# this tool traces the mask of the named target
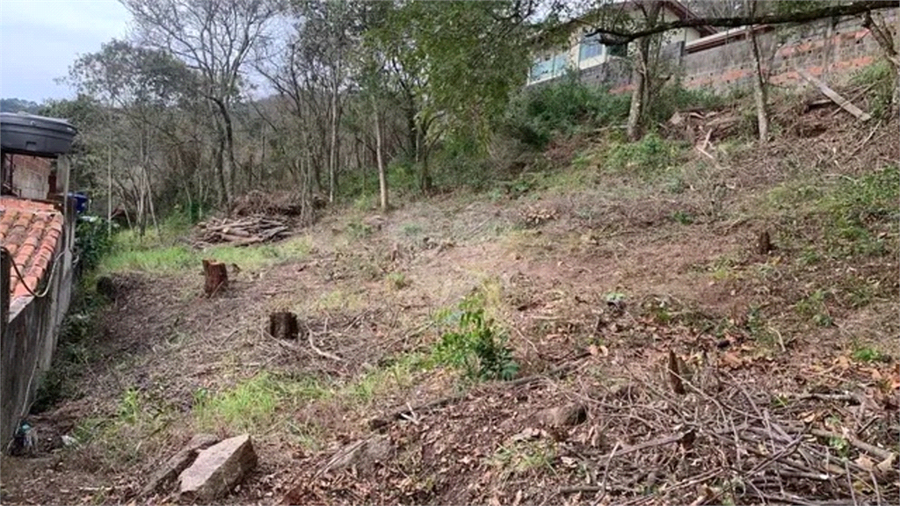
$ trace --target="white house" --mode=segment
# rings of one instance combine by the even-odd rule
[[[583,17],[569,22],[561,28],[569,33],[568,46],[552,50],[544,50],[537,52],[528,77],[528,85],[544,82],[563,75],[570,69],[584,70],[604,64],[615,58],[623,58],[627,56],[627,45],[607,46],[599,42],[599,36],[589,36],[591,29]],[[684,42],[686,44],[717,32],[712,27],[700,26],[701,27],[680,29],[667,32],[668,43]],[[697,17],[680,2],[673,0],[643,0],[644,1],[658,1],[663,4],[661,12],[666,22]],[[601,9],[620,9],[632,16],[639,16],[638,4],[641,0],[619,0],[604,6]]]

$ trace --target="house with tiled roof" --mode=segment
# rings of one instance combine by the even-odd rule
[[[30,408],[43,375],[50,367],[61,324],[69,305],[75,277],[74,268],[76,261],[74,253],[75,207],[73,200],[68,198],[69,163],[65,155],[75,133],[75,129],[63,121],[36,116],[0,114],[0,219],[0,442],[5,446]],[[58,191],[61,180],[63,191]]]

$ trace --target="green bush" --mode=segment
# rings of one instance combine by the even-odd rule
[[[94,269],[99,263],[102,258],[111,250],[113,242],[112,238],[109,233],[108,221],[97,217],[82,217],[77,221],[76,228],[75,245],[79,252],[81,264],[84,271],[89,271]]]
[[[893,244],[892,240],[887,239],[886,234],[896,230],[895,224],[900,216],[896,203],[900,197],[900,173],[897,166],[889,166],[856,179],[846,178],[822,200],[822,204],[830,219],[826,234],[832,248],[847,254],[880,255],[888,253],[888,246]]]
[[[852,76],[851,80],[851,84],[858,86],[872,87],[866,95],[868,99],[868,111],[874,118],[885,118],[890,112],[891,103],[893,98],[894,77],[889,64],[882,60],[861,69]]]
[[[683,148],[677,143],[666,140],[651,132],[643,137],[640,141],[631,143],[613,143],[608,152],[604,166],[606,170],[613,172],[621,172],[634,173],[645,176],[659,173],[667,168],[680,162],[683,155]]]
[[[648,117],[653,125],[667,122],[676,111],[692,109],[717,109],[726,103],[724,98],[712,92],[705,90],[689,90],[683,87],[679,81],[674,84],[664,86],[648,105]]]
[[[473,296],[465,299],[459,306],[457,330],[445,333],[434,350],[435,362],[463,369],[468,378],[485,380],[496,379],[510,380],[518,371],[518,365],[512,357],[512,349],[506,346],[507,336],[500,329],[496,328],[493,321],[484,316],[483,299]]]
[[[630,98],[627,94],[610,94],[607,89],[582,84],[572,75],[557,83],[526,88],[517,96],[512,99],[503,122],[503,131],[507,134],[527,145],[540,150],[556,135],[570,135],[580,127],[589,126],[605,126],[623,122],[628,114]]]

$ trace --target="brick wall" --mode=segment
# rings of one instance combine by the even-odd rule
[[[19,197],[30,199],[47,199],[50,192],[50,176],[52,168],[52,159],[20,155],[13,155],[11,159],[12,171],[12,187]]]
[[[827,19],[793,28],[788,34],[758,26],[757,31],[765,68],[771,65],[770,83],[774,85],[790,87],[804,84],[796,69],[803,69],[815,76],[824,76],[829,84],[842,84],[857,70],[878,60],[881,50],[868,29],[863,28],[861,18],[844,18],[836,24]],[[728,90],[752,86],[753,72],[753,60],[748,41],[743,37],[743,33],[735,33],[728,41],[715,46],[703,39],[686,44],[681,42],[664,47],[664,60],[676,65],[684,87],[691,89],[707,89],[721,93]],[[610,86],[613,93],[628,92],[631,88],[630,61],[617,59],[605,64],[580,70],[579,77],[584,83]],[[897,27],[898,9],[881,11],[890,27]],[[555,79],[540,83],[552,83]]]
[[[863,27],[861,19],[850,18],[833,25],[829,19],[805,25],[788,37],[784,44],[780,39],[785,37],[773,30],[758,34],[765,67],[767,55],[772,55],[770,81],[773,85],[794,86],[803,82],[796,70],[801,68],[816,76],[826,75],[831,83],[845,81],[855,70],[873,63],[878,57],[880,50],[873,36]],[[683,57],[683,84],[688,88],[709,88],[719,92],[752,85],[753,71],[753,61],[748,41],[741,38],[716,47],[690,52],[690,47]],[[889,22],[897,20],[896,11],[890,11]]]

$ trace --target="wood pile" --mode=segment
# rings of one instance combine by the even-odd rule
[[[196,228],[196,243],[203,244],[210,244],[227,243],[237,246],[241,246],[277,240],[286,237],[289,233],[290,227],[285,220],[268,216],[249,216],[236,219],[222,218],[215,218],[199,223]]]

